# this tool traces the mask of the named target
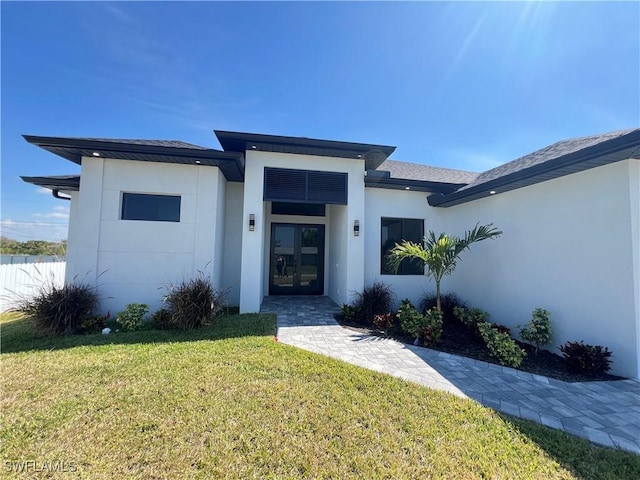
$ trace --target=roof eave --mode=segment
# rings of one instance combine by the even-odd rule
[[[543,182],[549,180],[635,157],[640,151],[640,130],[636,130],[630,134],[601,143],[557,158],[547,162],[524,169],[520,171],[461,190],[446,194],[433,195],[428,197],[429,206],[440,207],[449,207]]]
[[[218,130],[213,130],[224,151],[244,152],[249,151],[261,151],[300,154],[337,157],[342,158],[365,159],[366,169],[375,169],[395,151],[396,146],[390,146],[316,139],[301,137],[292,137]]]
[[[80,165],[83,157],[92,158],[96,156],[94,152],[101,158],[109,158],[127,160],[137,160],[128,156],[134,155],[144,155],[155,158],[155,160],[145,160],[161,163],[168,163],[187,164],[184,159],[193,160],[194,164],[198,165],[219,167],[228,181],[242,181],[244,177],[244,155],[237,152],[228,152],[212,149],[203,149],[149,145],[143,145],[106,141],[79,139],[73,139],[61,137],[46,137],[27,135],[23,135],[26,141],[68,160]]]
[[[372,178],[368,175],[365,179],[365,187],[374,188],[392,189],[397,190],[406,190],[444,194],[452,192],[464,186],[466,184],[439,182],[407,179],[395,178]]]
[[[35,176],[37,177],[23,176],[20,177],[24,182],[52,190],[67,191],[79,191],[80,177],[79,175],[75,176],[67,176],[63,177],[55,176]]]

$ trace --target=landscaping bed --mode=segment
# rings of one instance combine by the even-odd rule
[[[572,372],[567,369],[565,359],[561,356],[547,350],[540,350],[537,354],[533,346],[516,340],[517,345],[525,350],[527,354],[522,364],[518,369],[527,372],[548,377],[567,382],[607,381],[622,380],[622,377],[604,373],[592,376]],[[474,335],[459,322],[451,321],[444,323],[441,342],[427,347],[432,349],[475,359],[499,365],[499,361],[489,353],[489,349],[481,339]],[[407,344],[413,344],[414,339],[402,332],[399,328],[395,327],[388,332],[382,331],[372,327],[366,327],[361,324],[348,320],[341,314],[336,314],[335,318],[341,326],[381,337],[389,337]]]

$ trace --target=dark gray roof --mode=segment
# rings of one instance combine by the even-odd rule
[[[452,193],[429,197],[429,203],[434,206],[451,206],[488,196],[491,192],[500,193],[619,161],[640,156],[640,129],[628,129],[608,133],[560,141],[542,149],[482,173],[474,181]]]
[[[376,169],[380,171],[389,171],[391,178],[447,183],[456,184],[467,184],[474,181],[478,177],[478,173],[419,164],[405,162],[393,160],[386,160]]]
[[[244,177],[244,155],[240,153],[222,151],[174,140],[116,139],[65,137],[48,137],[24,135],[25,140],[72,162],[81,164],[83,157],[90,157],[97,156],[107,158],[165,163],[174,163],[191,165],[218,166],[229,181],[242,181]]]
[[[609,140],[621,137],[637,130],[635,129],[628,129],[597,135],[563,140],[512,161],[506,163],[482,173],[472,182],[459,190],[468,189],[480,184],[524,170],[587,148]]]
[[[102,142],[116,144],[123,144],[147,146],[153,146],[175,148],[202,150],[210,150],[210,148],[189,143],[178,140],[139,139],[124,139],[102,138],[65,137],[71,140],[97,142]]]
[[[337,141],[298,137],[272,135],[214,130],[215,134],[224,150],[242,153],[253,150],[260,151],[345,158],[364,159],[366,169],[375,169],[389,156],[395,151],[396,146],[390,146]]]

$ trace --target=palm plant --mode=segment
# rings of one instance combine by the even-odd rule
[[[472,229],[466,232],[462,239],[455,236],[442,233],[437,237],[433,231],[429,231],[424,238],[424,246],[407,240],[394,246],[389,253],[388,260],[389,267],[396,273],[402,261],[406,259],[413,262],[417,262],[427,267],[427,275],[433,278],[436,284],[437,311],[441,311],[440,288],[442,278],[454,271],[461,254],[476,242],[499,237],[502,233],[491,223],[487,225],[477,225]]]

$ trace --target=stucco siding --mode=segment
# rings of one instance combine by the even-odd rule
[[[269,203],[263,201],[264,179],[264,167],[270,167],[322,171],[343,172],[348,174],[348,203],[344,220],[348,226],[342,230],[346,235],[344,246],[347,264],[343,265],[345,281],[343,297],[362,288],[363,278],[364,251],[361,237],[353,237],[348,228],[356,219],[363,223],[364,213],[364,160],[255,151],[246,151],[246,159],[243,210],[241,296],[240,302],[241,312],[258,312],[263,297],[268,294],[268,282],[270,222],[275,221],[318,223],[328,224],[328,229],[335,235],[334,225],[331,220],[317,221],[312,216],[301,219],[289,217],[271,219]],[[331,261],[331,242],[326,242],[325,268],[329,266]],[[255,230],[251,233],[247,228],[251,213],[255,215]],[[330,273],[325,282],[325,287],[332,290]],[[331,207],[327,213],[331,215]]]
[[[97,285],[103,311],[119,312],[128,302],[148,303],[152,310],[159,308],[169,285],[192,277],[200,271],[210,277],[215,286],[219,286],[223,271],[222,252],[225,188],[227,183],[216,167],[150,163],[107,159],[85,159],[83,163],[79,199],[82,204],[82,218],[71,218],[70,231],[77,232],[69,237],[70,251],[75,252],[70,261],[73,272],[88,272],[89,283]],[[180,222],[125,220],[120,219],[122,195],[124,193],[134,193],[180,195],[181,199]],[[86,211],[91,211],[95,216],[88,220]],[[88,238],[78,234],[90,230]],[[83,244],[88,241],[92,249]]]
[[[637,278],[633,263],[639,247],[633,233],[633,223],[637,224],[637,204],[633,206],[631,188],[629,178],[630,169],[638,171],[627,162],[620,162],[442,210],[448,232],[460,235],[477,223],[493,223],[504,232],[502,238],[473,245],[463,256],[455,272],[446,280],[446,288],[454,291],[473,305],[490,311],[492,320],[513,328],[528,321],[534,308],[541,307],[550,310],[554,334],[554,348],[568,340],[583,340],[588,343],[607,346],[614,352],[612,372],[631,377],[638,377],[637,289]]]
[[[347,272],[348,268],[347,259],[347,250],[346,246],[348,233],[347,222],[347,207],[342,205],[330,205],[328,208],[330,220],[330,234],[328,237],[328,243],[331,254],[329,257],[327,274],[328,280],[328,285],[327,294],[338,306],[349,302],[349,297],[347,289]]]
[[[366,227],[364,231],[365,259],[364,269],[365,279],[365,285],[370,285],[375,282],[380,281],[390,286],[394,293],[394,308],[398,307],[401,300],[408,298],[415,304],[427,292],[435,291],[435,287],[431,279],[423,275],[395,275],[381,274],[381,219],[386,217],[399,218],[422,219],[424,223],[424,232],[430,229],[439,232],[442,226],[441,213],[428,206],[426,199],[427,193],[414,191],[367,188],[365,192],[366,212]]]
[[[230,306],[240,306],[241,250],[243,221],[243,206],[244,184],[236,182],[227,182],[225,205],[224,242],[223,253],[224,259],[223,264],[222,287],[227,296],[226,299]]]

